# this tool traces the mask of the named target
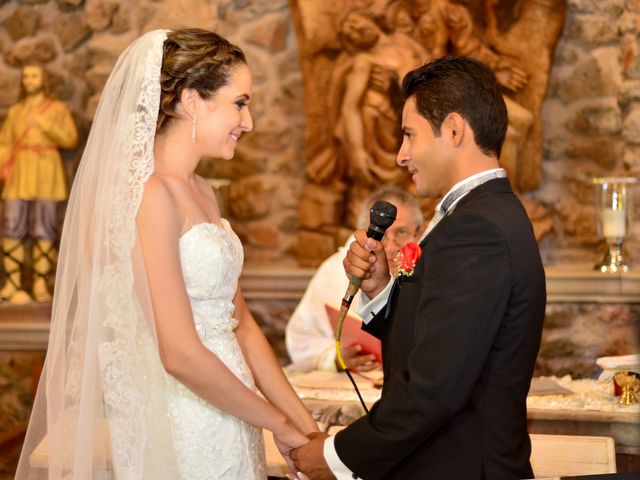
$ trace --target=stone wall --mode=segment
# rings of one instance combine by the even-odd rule
[[[594,176],[640,176],[640,56],[638,38],[640,30],[640,2],[636,0],[568,0],[568,12],[564,32],[557,48],[546,100],[543,106],[544,138],[543,185],[529,196],[542,202],[548,210],[553,221],[553,231],[540,242],[545,263],[594,262],[601,260],[604,252],[603,242],[595,234],[593,188],[591,181]],[[627,253],[640,264],[640,222],[636,221],[631,240],[627,241]],[[640,188],[635,197],[640,201]],[[636,219],[640,210],[636,207]]]
[[[569,374],[574,378],[597,377],[600,371],[595,363],[596,359],[603,356],[628,354],[638,352],[640,348],[637,335],[640,330],[640,304],[611,304],[577,303],[571,304],[560,303],[547,305],[542,341],[536,364],[535,375],[550,375],[563,376]]]
[[[592,263],[602,260],[605,249],[603,241],[596,236],[592,178],[596,176],[640,176],[640,55],[638,37],[640,30],[640,2],[631,0],[569,0],[567,18],[563,35],[558,45],[546,100],[543,106],[544,138],[543,180],[541,188],[529,195],[545,205],[553,222],[553,231],[540,242],[545,264]],[[639,305],[609,304],[555,304],[548,307],[541,349],[537,367],[537,374],[571,374],[578,377],[594,375],[597,370],[592,359],[602,356],[631,353],[639,349],[640,311]],[[630,239],[626,243],[626,252],[637,268],[640,263],[640,222],[636,220]],[[637,208],[640,202],[640,188],[636,191]],[[636,209],[636,219],[640,217],[640,207]]]
[[[13,479],[21,448],[23,431],[28,421],[37,383],[45,354],[39,353],[11,352],[0,352],[0,480],[8,480]]]

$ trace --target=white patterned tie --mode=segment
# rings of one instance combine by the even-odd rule
[[[467,182],[458,188],[447,193],[439,207],[435,212],[426,229],[420,237],[418,243],[421,243],[430,232],[442,219],[451,210],[456,202],[476,187],[496,178],[506,178],[506,172],[503,168],[498,170],[489,172],[485,174],[479,175],[475,178]]]
[[[424,239],[431,231],[441,220],[446,214],[445,210],[441,207],[436,210],[427,227],[420,237],[418,243],[421,243]]]

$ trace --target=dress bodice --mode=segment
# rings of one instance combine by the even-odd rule
[[[200,223],[193,226],[180,237],[180,255],[185,283],[192,307],[197,330],[204,343],[214,335],[229,333],[237,326],[237,321],[232,317],[234,308],[232,303],[236,290],[243,263],[243,250],[240,241],[226,220],[222,219],[221,225],[213,223]]]

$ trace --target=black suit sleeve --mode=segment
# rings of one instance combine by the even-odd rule
[[[381,340],[383,339],[385,329],[386,325],[386,320],[385,316],[386,304],[385,307],[381,309],[381,311],[375,314],[371,320],[367,323],[363,323],[361,329]]]
[[[411,345],[406,370],[394,372],[392,378],[385,378],[385,393],[368,416],[361,418],[336,436],[335,443],[338,455],[349,468],[360,476],[369,479],[381,478],[465,407],[474,387],[486,365],[493,342],[500,327],[509,296],[511,268],[507,242],[498,227],[482,215],[461,212],[448,218],[431,234],[421,257],[422,278],[413,295],[398,296],[397,301],[413,302],[417,305],[414,318],[393,318],[392,322],[413,322],[414,339],[406,343]]]

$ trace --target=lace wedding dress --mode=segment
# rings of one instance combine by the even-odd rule
[[[226,220],[222,220],[222,226],[211,223],[197,224],[181,236],[179,247],[184,278],[190,300],[197,332],[205,346],[215,354],[248,387],[255,391],[253,378],[238,344],[233,330],[237,325],[237,320],[233,318],[234,305],[232,301],[235,294],[243,260],[243,250],[239,240]],[[172,377],[167,374],[168,402],[180,475],[183,480],[212,479],[246,480],[266,478],[265,456],[261,430],[221,411],[200,398]]]

